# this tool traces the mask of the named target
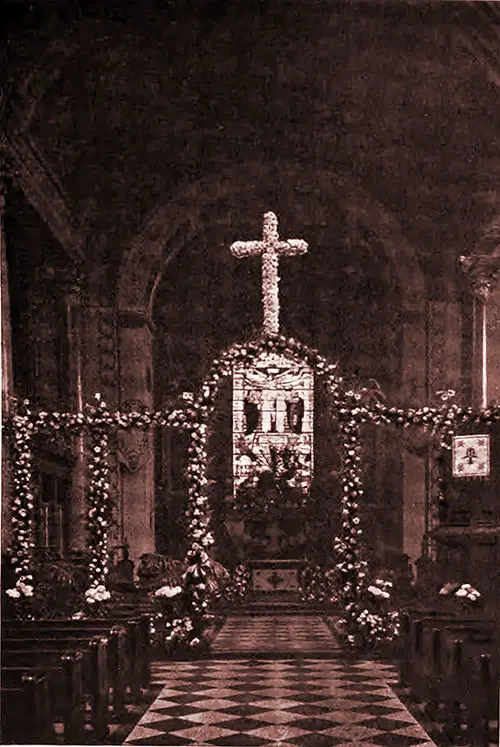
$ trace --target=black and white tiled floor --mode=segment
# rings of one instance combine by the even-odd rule
[[[265,618],[242,618],[229,620],[213,650],[212,658],[190,662],[166,662],[154,665],[154,683],[165,683],[160,694],[126,739],[126,744],[147,745],[245,747],[271,745],[275,747],[322,747],[356,745],[367,747],[434,747],[434,743],[390,688],[396,677],[392,665],[375,662],[346,662],[340,652],[324,656],[317,650],[329,643],[333,652],[337,647],[319,617],[282,619],[275,624],[283,632],[288,625],[288,634],[297,633],[297,639],[289,638],[291,655],[285,656],[282,640],[278,646],[280,658],[273,657],[272,651],[262,654],[264,644],[260,637],[273,623]],[[240,635],[242,655],[235,657],[237,630]],[[251,656],[250,642],[253,636],[258,656]],[[303,648],[298,656],[294,643],[299,640]]]

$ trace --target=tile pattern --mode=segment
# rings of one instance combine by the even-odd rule
[[[364,747],[436,747],[434,743],[393,692],[390,684],[396,679],[392,665],[370,662],[348,663],[339,658],[295,657],[277,659],[248,657],[225,660],[215,658],[190,662],[168,662],[154,665],[154,684],[165,683],[159,696],[126,739],[125,744],[209,747],[256,747],[273,745],[277,747],[322,747],[356,745]]]
[[[330,630],[320,616],[304,615],[267,615],[255,617],[228,617],[227,621],[212,645],[212,651],[215,656],[232,654],[293,654],[320,654],[327,656],[333,653],[338,654],[339,648]]]

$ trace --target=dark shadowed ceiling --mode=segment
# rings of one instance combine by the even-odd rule
[[[155,229],[165,245],[165,255],[182,250],[157,286],[155,316],[164,330],[187,311],[202,325],[211,313],[213,339],[192,354],[203,356],[258,323],[258,264],[243,269],[227,256],[232,240],[258,237],[263,211],[276,210],[284,234],[308,239],[311,255],[283,267],[282,302],[285,322],[317,344],[334,322],[347,359],[354,329],[367,339],[356,344],[389,361],[380,351],[398,344],[387,332],[392,323],[390,315],[407,289],[398,268],[412,252],[428,297],[444,297],[455,289],[459,256],[482,246],[484,230],[498,212],[500,115],[497,60],[498,16],[493,4],[341,2],[284,0],[177,2],[54,2],[4,3],[4,53],[3,124],[9,148],[26,142],[39,168],[47,172],[77,237],[89,277],[99,276],[100,293],[112,297],[126,249],[135,245],[151,215],[163,207],[176,204],[187,227],[176,233],[167,220]],[[12,241],[26,241],[28,211],[15,201],[9,204]],[[366,321],[383,308],[378,323],[385,333],[376,338]],[[213,299],[209,307],[195,303],[197,296]],[[359,219],[369,201],[371,210]],[[388,362],[387,379],[394,374]]]

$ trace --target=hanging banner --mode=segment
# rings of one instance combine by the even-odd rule
[[[453,477],[488,477],[490,474],[490,436],[486,434],[484,435],[474,435],[454,436],[452,445],[453,455]]]

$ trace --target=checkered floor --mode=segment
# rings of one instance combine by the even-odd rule
[[[324,658],[313,652],[275,658],[271,655],[234,657],[235,638],[227,633],[218,642],[219,655],[214,652],[212,658],[190,662],[167,662],[153,665],[153,679],[156,684],[165,683],[159,696],[127,737],[125,744],[205,747],[217,745],[229,747],[272,745],[276,747],[329,747],[333,745],[361,745],[365,747],[406,747],[412,745],[435,747],[434,743],[390,688],[396,677],[392,665],[373,662],[347,663],[338,652],[337,657]],[[242,628],[244,622],[251,629],[240,639],[245,652],[253,632],[262,632],[270,621],[249,619],[229,623],[229,632]],[[322,631],[320,618],[302,618],[301,640],[308,639],[308,630],[315,641],[315,631]],[[223,640],[230,645],[230,657],[224,659]],[[285,626],[298,627],[300,622],[296,619],[283,621]]]

